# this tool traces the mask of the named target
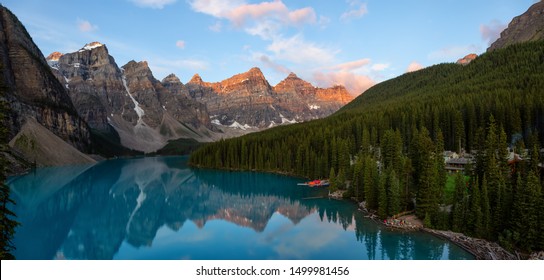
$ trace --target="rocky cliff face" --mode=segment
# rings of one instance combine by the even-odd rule
[[[354,98],[349,93],[345,87],[339,85],[329,88],[318,88],[303,80],[298,77],[292,72],[288,77],[276,85],[274,89],[282,98],[283,107],[290,111],[295,111],[302,121],[306,120],[326,117],[339,109],[344,105],[350,102]]]
[[[162,80],[162,85],[172,93],[161,97],[161,101],[164,105],[166,110],[168,110],[173,117],[183,123],[188,123],[195,127],[203,125],[211,129],[212,129],[208,110],[205,104],[198,102],[191,98],[189,92],[177,76],[173,74],[171,74]]]
[[[206,105],[211,116],[213,123],[218,124],[236,127],[240,124],[245,124],[252,127],[264,127],[278,115],[273,113],[274,109],[270,107],[274,102],[274,93],[261,71],[257,68],[253,68],[245,73],[238,74],[221,82],[213,83],[204,82],[197,73],[186,85],[190,96],[195,100]]]
[[[458,60],[457,61],[456,63],[464,66],[467,65],[479,56],[475,54],[469,54],[464,57]]]
[[[288,123],[300,122],[328,116],[353,99],[344,87],[335,87],[328,89],[316,88],[309,83],[299,78],[293,73],[274,87],[271,87],[259,68],[252,68],[247,72],[239,74],[217,83],[204,82],[201,77],[197,74],[186,84],[190,97],[207,105],[213,123],[225,126],[237,127],[242,129],[252,127],[261,129]]]
[[[533,4],[526,12],[519,16],[515,17],[501,34],[500,38],[491,45],[488,49],[488,51],[506,47],[513,44],[530,41],[535,41],[544,39],[544,1],[540,1],[540,2]]]
[[[99,131],[107,132],[112,129],[107,118],[114,114],[118,114],[126,121],[135,123],[137,117],[135,112],[130,108],[130,98],[127,96],[122,79],[122,74],[115,61],[109,54],[106,46],[95,43],[93,44],[88,44],[77,52],[65,54],[59,57],[56,67],[53,68],[59,79],[64,85],[69,92],[72,100],[79,114],[86,120],[90,127]],[[49,60],[49,65],[54,65],[54,60]],[[48,57],[54,57],[53,53]]]
[[[119,138],[122,145],[129,148],[146,152],[152,152],[162,147],[170,140],[181,138],[192,138],[198,141],[213,141],[283,124],[306,121],[330,115],[352,99],[346,89],[339,86],[327,89],[317,88],[292,74],[275,87],[271,86],[258,68],[252,68],[247,72],[235,75],[223,81],[212,83],[206,82],[197,74],[185,85],[172,73],[161,82],[155,79],[147,63],[131,61],[119,68],[105,45],[94,41],[75,52],[66,54],[54,53],[48,56],[48,62],[57,78],[68,92],[77,111],[87,122],[91,128],[102,134],[109,134]]]
[[[87,150],[90,144],[90,131],[84,120],[79,117],[65,88],[57,79],[50,69],[43,55],[33,41],[22,24],[11,12],[0,5],[0,66],[2,70],[1,82],[5,88],[5,93],[0,98],[7,101],[11,110],[7,118],[7,125],[10,131],[9,138],[13,138],[21,129],[28,119],[35,119],[37,123],[78,149],[83,151]]]
[[[94,42],[84,46],[80,51],[61,55],[56,64],[54,60],[57,55],[51,54],[48,62],[59,79],[70,93],[71,98],[79,114],[89,123],[90,127],[103,134],[118,135],[123,146],[136,150],[147,152],[155,151],[165,145],[168,140],[182,138],[192,138],[208,142],[196,130],[200,127],[211,127],[206,107],[189,98],[181,83],[177,85],[171,76],[164,84],[154,78],[146,62],[140,62],[130,61],[120,69],[104,44]]]

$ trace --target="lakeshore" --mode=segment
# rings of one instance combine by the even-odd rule
[[[381,219],[376,215],[374,211],[367,211],[364,201],[358,205],[359,211],[365,212],[365,216],[377,223],[386,227],[391,230],[408,231],[422,231],[449,241],[455,244],[471,254],[478,260],[520,260],[524,259],[537,260],[544,260],[544,252],[534,252],[530,255],[517,252],[514,254],[503,248],[499,244],[483,239],[471,237],[461,233],[449,231],[437,230],[424,227],[423,222],[411,211],[402,213],[386,219]],[[331,199],[343,200],[344,191],[339,190],[328,194]]]

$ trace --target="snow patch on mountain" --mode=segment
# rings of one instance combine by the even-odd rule
[[[246,130],[252,128],[252,127],[247,124],[242,125],[240,124],[236,121],[234,121],[229,127],[233,128],[237,128],[242,130]]]
[[[282,121],[281,125],[282,124],[293,124],[298,122],[295,119],[291,120],[290,120],[286,118],[281,114],[279,116],[281,117]]]
[[[133,102],[135,106],[134,110],[135,110],[138,116],[138,119],[137,126],[140,126],[144,124],[142,117],[145,115],[145,111],[140,107],[140,105],[136,99],[131,94],[127,84],[126,78],[123,74],[122,79],[122,81],[128,95],[131,99]]]

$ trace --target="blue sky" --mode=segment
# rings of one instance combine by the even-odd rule
[[[248,70],[252,67],[259,67],[273,86],[292,72],[317,86],[325,87],[337,84],[344,84],[353,94],[357,94],[374,84],[401,75],[407,71],[444,62],[453,62],[469,53],[481,54],[514,17],[526,11],[536,0],[434,0],[248,0],[63,0],[1,0],[3,5],[12,10],[26,27],[45,56],[54,51],[75,52],[89,42],[98,41],[106,45],[120,67],[131,60],[147,62],[158,80],[173,72],[185,83],[197,72],[205,81],[214,82]]]

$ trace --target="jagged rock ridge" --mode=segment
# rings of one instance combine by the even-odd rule
[[[255,127],[260,129],[282,124],[307,121],[328,116],[353,99],[344,87],[338,86],[327,89],[317,88],[299,78],[293,73],[272,88],[258,67],[252,68],[247,72],[235,75],[223,81],[214,83],[204,82],[199,74],[195,74],[187,84],[189,95],[196,100],[206,104],[211,115],[212,121],[216,124],[227,126],[237,126],[242,128]]]
[[[535,41],[544,39],[544,1],[539,1],[531,6],[526,12],[521,15],[514,18],[505,30],[501,32],[500,38],[495,41],[487,50],[492,51],[496,49],[503,48],[516,43],[531,41]]]
[[[18,19],[7,9],[0,5],[0,66],[2,70],[1,83],[5,88],[0,98],[8,103],[10,108],[5,125],[9,131],[8,138],[11,139],[20,132],[22,127],[30,120],[35,120],[36,124],[48,130],[80,151],[87,151],[90,145],[90,133],[89,128],[83,119],[79,117],[69,96],[64,87],[51,72],[43,55]],[[43,147],[44,143],[37,142],[31,148],[30,152],[22,152],[26,156],[31,156],[32,149],[47,149],[55,147]],[[43,165],[48,165],[46,161]]]
[[[60,81],[64,83],[78,112],[89,124],[91,128],[96,130],[103,134],[118,135],[123,146],[136,150],[151,152],[161,148],[166,144],[168,140],[182,138],[192,138],[201,141],[209,141],[214,140],[201,134],[199,130],[207,131],[207,127],[211,127],[205,106],[195,102],[187,97],[183,90],[175,91],[176,87],[175,79],[170,79],[166,86],[154,78],[146,62],[139,62],[131,61],[119,68],[105,45],[98,42],[94,42],[84,46],[79,51],[62,55],[53,69]]]
[[[292,74],[274,88],[270,85],[259,68],[252,68],[247,72],[235,75],[220,82],[212,83],[206,82],[196,73],[185,86],[173,73],[160,81],[155,79],[147,63],[131,61],[119,68],[114,59],[109,53],[106,45],[94,41],[75,52],[66,54],[54,53],[48,56],[48,62],[58,79],[69,93],[72,101],[79,114],[85,119],[91,128],[103,134],[108,134],[119,137],[122,145],[129,148],[146,152],[152,152],[162,147],[170,140],[181,138],[192,138],[202,142],[212,141],[239,135],[278,125],[305,121],[330,115],[352,99],[345,88],[339,86],[328,89],[316,88]]]

